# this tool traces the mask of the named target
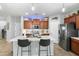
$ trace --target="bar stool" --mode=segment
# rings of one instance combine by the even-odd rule
[[[18,43],[17,56],[18,56],[19,47],[21,47],[21,56],[22,56],[22,52],[28,52],[28,55],[31,55],[31,42],[27,39],[23,39],[25,40],[18,39]],[[22,48],[27,47],[28,45],[28,50],[23,50]]]
[[[40,57],[40,52],[43,51],[47,51],[47,57],[48,55],[48,49],[49,47],[50,54],[51,56],[50,45],[50,39],[40,39],[39,45],[39,55]],[[46,50],[42,50],[40,49],[41,47],[40,46],[44,47],[48,47],[47,48]]]

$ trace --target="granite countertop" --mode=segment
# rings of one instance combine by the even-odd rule
[[[41,39],[48,39],[52,40],[53,39],[49,36],[41,36],[40,38],[36,37],[28,37],[22,36],[18,36],[10,40],[10,42],[15,41],[17,41],[19,39],[28,39],[32,41],[39,41]]]
[[[79,37],[70,37],[73,39],[79,40]]]

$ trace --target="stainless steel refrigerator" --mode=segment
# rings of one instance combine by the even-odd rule
[[[78,32],[75,28],[75,25],[73,24],[60,24],[59,29],[59,46],[66,50],[66,51],[70,51],[71,49],[71,37],[77,37],[78,36]]]

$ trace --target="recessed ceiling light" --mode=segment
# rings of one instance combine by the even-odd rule
[[[46,13],[42,13],[42,15],[46,15]]]
[[[25,15],[29,15],[30,14],[26,12]]]

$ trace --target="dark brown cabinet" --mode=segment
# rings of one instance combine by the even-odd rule
[[[33,25],[38,25],[39,27],[40,23],[40,19],[33,19]]]
[[[68,24],[69,22],[69,18],[64,18],[64,24]]]
[[[79,14],[77,15],[76,16],[76,29],[79,29]]]
[[[42,20],[40,23],[40,27],[42,30],[44,26],[43,25],[44,22]]]
[[[71,51],[77,54],[78,56],[79,54],[79,40],[75,39],[72,39],[71,42]]]
[[[79,14],[78,14],[64,18],[64,24],[67,24],[72,23],[76,24],[76,29],[79,29]]]
[[[32,25],[37,25],[41,28],[39,29],[48,29],[48,20],[46,20],[34,19],[33,21],[31,20],[25,20],[24,23],[24,29],[30,29],[34,26]]]
[[[70,16],[69,19],[69,23],[76,23],[76,15],[72,15],[74,16]]]
[[[29,21],[24,21],[24,29],[31,29],[32,25],[32,21],[28,20]]]
[[[66,18],[64,18],[64,23],[67,24],[72,23],[76,23],[76,15],[72,15],[74,16],[70,16]]]
[[[48,29],[48,21],[44,21],[43,26],[44,29]]]
[[[43,29],[48,29],[48,21],[41,21],[40,24],[40,28]]]

